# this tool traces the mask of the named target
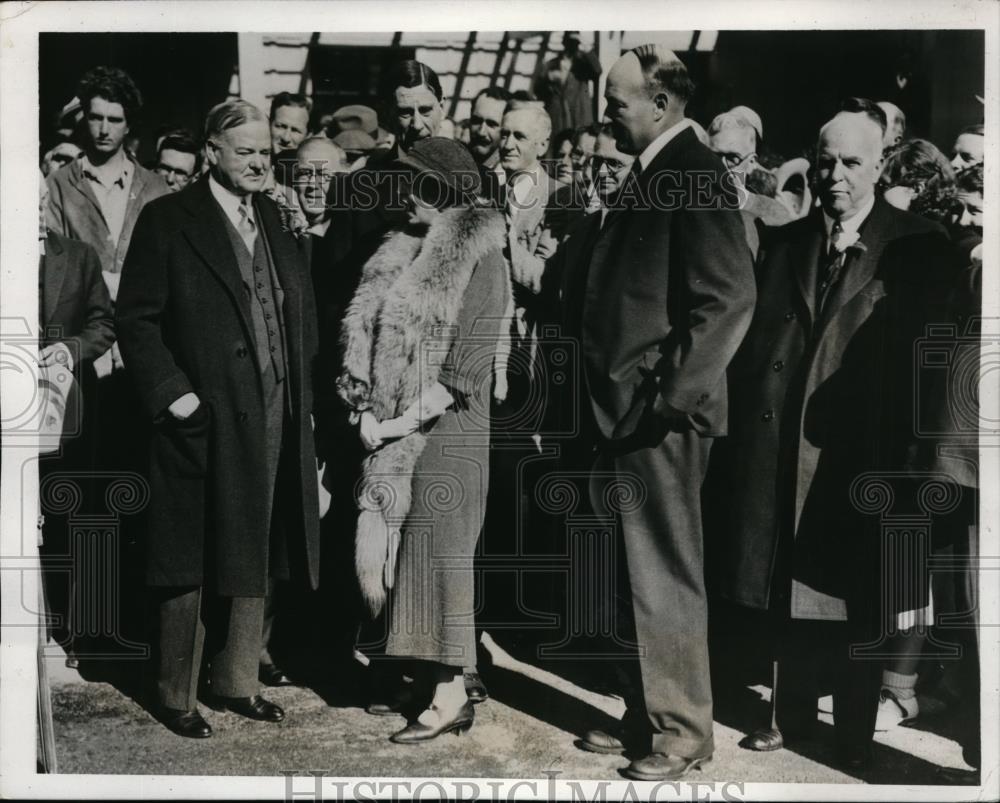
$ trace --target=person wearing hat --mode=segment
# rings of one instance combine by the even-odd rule
[[[591,85],[602,73],[601,63],[595,53],[582,49],[580,33],[576,31],[565,31],[563,38],[563,52],[556,57],[545,62],[533,80],[532,91],[535,97],[544,103],[544,107],[551,119],[553,131],[579,128],[594,122],[594,112]]]
[[[377,116],[375,111],[369,107],[362,105],[349,105],[336,110],[332,116],[331,138],[335,138],[339,134],[347,131],[358,130],[370,136],[374,139],[379,129]]]
[[[350,170],[359,169],[365,165],[368,155],[377,148],[375,141],[370,135],[359,129],[348,129],[334,136],[332,141],[344,151]]]
[[[417,140],[396,163],[407,172],[407,222],[391,234],[367,263],[343,324],[344,361],[338,389],[367,451],[357,492],[356,568],[362,595],[373,616],[382,612],[390,588],[386,659],[411,659],[411,697],[423,710],[417,718],[389,738],[405,745],[426,741],[448,732],[463,732],[473,725],[474,709],[465,689],[463,667],[475,663],[473,558],[484,516],[489,462],[491,384],[503,317],[512,297],[504,255],[505,229],[502,213],[482,202],[478,167],[466,148],[455,140],[433,137]],[[411,627],[414,620],[428,626]]]

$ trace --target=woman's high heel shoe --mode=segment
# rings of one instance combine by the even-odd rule
[[[439,709],[433,704],[414,721],[390,737],[390,741],[399,744],[413,744],[431,740],[445,733],[452,732],[458,735],[469,730],[473,724],[475,714],[473,704],[467,700],[458,711],[453,718],[446,720],[441,717]],[[429,712],[433,712],[437,717],[437,725],[428,725],[420,720]]]

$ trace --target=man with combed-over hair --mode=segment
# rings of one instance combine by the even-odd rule
[[[161,719],[181,736],[207,738],[212,730],[196,709],[203,653],[208,658],[210,691],[227,708],[257,721],[279,722],[285,717],[281,708],[259,696],[258,670],[265,596],[270,579],[295,579],[315,588],[318,572],[318,497],[312,425],[312,376],[316,345],[316,314],[312,289],[293,236],[281,228],[276,205],[261,192],[268,172],[272,147],[266,116],[251,104],[238,100],[219,104],[208,113],[205,136],[209,174],[184,189],[148,205],[139,218],[125,265],[118,303],[118,340],[145,411],[153,422],[149,475],[151,487],[146,580],[159,594],[160,654],[157,680]]]

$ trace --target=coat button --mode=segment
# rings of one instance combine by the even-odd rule
[[[797,314],[793,311],[788,311],[784,317],[785,321],[789,322],[795,320]]]
[[[780,372],[784,367],[784,362],[781,360],[776,360],[772,365],[773,370],[776,372]]]
[[[768,409],[762,414],[761,419],[762,421],[767,422],[773,420],[774,416],[774,412],[772,409]]]
[[[236,350],[236,356],[240,358],[245,358],[248,353],[247,347],[240,345]]]
[[[239,411],[237,416],[237,420],[241,423],[245,423],[248,421],[249,417],[248,413],[245,411]]]

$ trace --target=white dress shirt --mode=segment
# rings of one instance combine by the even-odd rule
[[[240,208],[245,197],[246,200],[246,208],[248,219],[253,223],[255,233],[257,229],[257,223],[250,195],[240,196],[225,188],[210,174],[209,179],[209,187],[213,196],[222,208],[227,217],[235,229],[240,233],[243,217]],[[253,252],[252,243],[248,243],[248,249]]]
[[[638,157],[640,167],[640,171],[645,171],[653,160],[659,153],[674,137],[680,133],[690,125],[690,119],[684,118],[678,123],[664,131],[649,144]]]
[[[859,209],[855,214],[848,218],[844,218],[840,219],[842,231],[842,237],[847,237],[849,242],[853,242],[857,239],[856,235],[859,229],[870,213],[874,205],[875,199],[874,193],[866,204]],[[835,220],[823,210],[827,248],[829,252],[829,246],[831,233]]]

